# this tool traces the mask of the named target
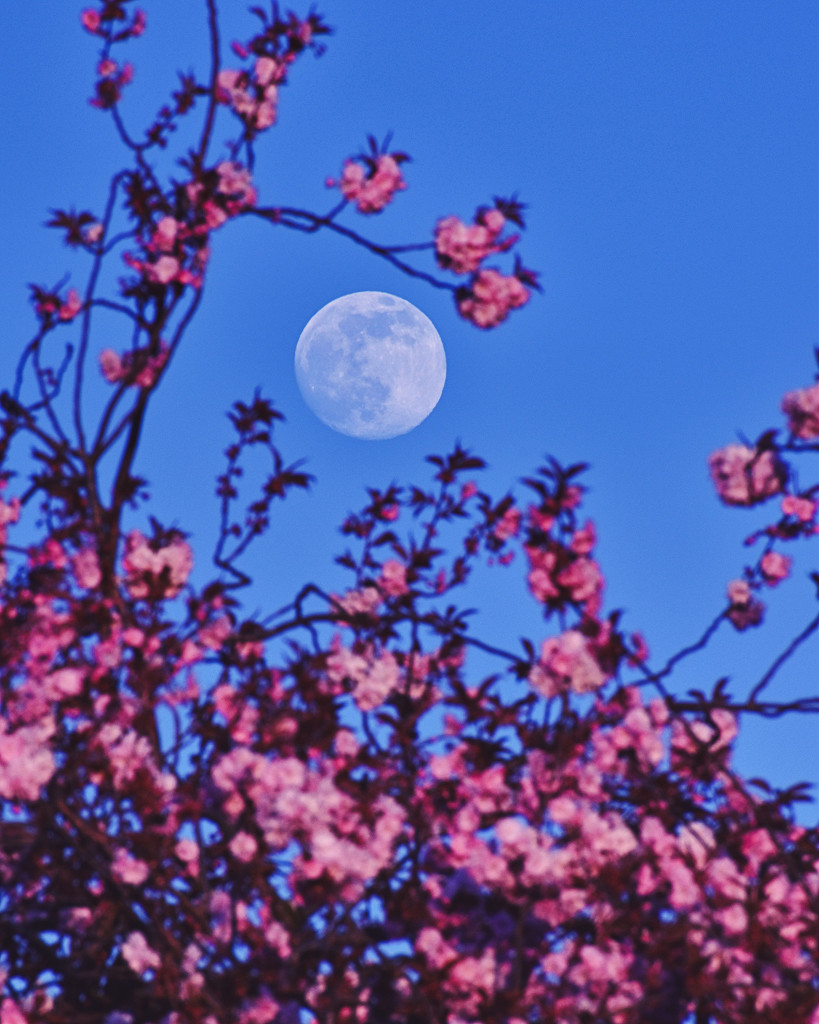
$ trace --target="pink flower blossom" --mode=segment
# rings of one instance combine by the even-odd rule
[[[101,109],[110,109],[120,100],[122,87],[133,80],[133,66],[127,62],[121,67],[109,57],[100,62],[98,69],[99,78],[96,84],[96,95],[90,100],[91,105]]]
[[[180,270],[180,266],[179,262],[176,258],[169,255],[162,255],[156,262],[143,264],[143,273],[146,280],[164,285],[168,284],[176,278]]]
[[[180,537],[175,537],[157,549],[136,529],[127,535],[125,553],[122,564],[126,574],[126,587],[133,598],[145,598],[157,591],[160,597],[169,598],[176,596],[185,584],[193,566],[192,548]]]
[[[596,561],[584,557],[578,557],[557,575],[557,583],[569,592],[570,600],[577,603],[585,603],[586,611],[593,616],[599,609],[603,583],[603,578]]]
[[[81,15],[81,23],[88,33],[97,34],[100,26],[101,20],[99,13],[92,9],[85,9]]]
[[[672,907],[677,910],[689,909],[702,900],[702,891],[689,867],[681,861],[675,858],[671,858],[664,861],[663,868],[665,879],[671,883],[671,890],[669,896],[669,901]]]
[[[531,569],[528,575],[528,583],[534,597],[544,603],[559,596],[559,590],[554,580],[553,576],[557,561],[555,552],[538,547],[527,547],[526,551],[529,558]]]
[[[810,387],[787,393],[784,397],[782,403],[782,410],[787,415],[789,428],[794,436],[805,440],[819,437],[819,381]]]
[[[178,841],[175,846],[175,853],[178,859],[184,863],[189,864],[195,862],[199,859],[199,847],[197,843],[190,839],[183,838]]]
[[[379,589],[389,596],[400,596],[408,592],[406,577],[406,566],[394,559],[389,559],[383,564],[379,581]]]
[[[79,668],[63,667],[50,674],[48,680],[50,694],[57,700],[78,695],[82,692],[84,683],[84,674]]]
[[[521,514],[519,508],[511,507],[505,511],[501,519],[495,526],[492,531],[494,536],[499,540],[505,540],[517,535],[520,526]]]
[[[95,245],[102,237],[104,229],[103,224],[97,222],[86,227],[83,231],[83,239],[87,245]]]
[[[474,224],[468,225],[455,216],[450,216],[439,221],[435,229],[436,257],[440,266],[459,274],[472,273],[478,270],[482,261],[491,254],[502,251],[509,246],[497,244],[497,240],[506,222],[504,215],[497,208],[492,210],[479,212]]]
[[[99,358],[101,370],[105,378],[112,383],[124,381],[130,386],[149,387],[153,385],[167,362],[169,351],[165,343],[161,343],[159,351],[152,354],[147,347],[126,352],[122,357],[111,349],[104,349]]]
[[[737,735],[736,717],[733,713],[723,708],[717,708],[710,712],[707,720],[701,720],[685,723],[678,719],[673,722],[671,744],[677,750],[696,753],[705,748],[711,753],[727,750]]]
[[[816,513],[817,507],[817,502],[805,497],[791,495],[787,495],[782,500],[781,506],[783,514],[787,516],[792,516],[802,522],[810,522]]]
[[[760,568],[765,582],[770,585],[774,585],[784,579],[789,575],[792,559],[777,552],[773,551],[769,551],[762,558],[760,562]]]
[[[0,1006],[0,1024],[29,1024],[29,1020],[23,1013],[17,1004],[10,998],[4,998]]]
[[[121,357],[113,349],[105,349],[100,355],[99,360],[102,373],[107,380],[112,383],[119,381],[125,376],[125,371]]]
[[[276,121],[277,86],[275,82],[281,80],[276,61],[269,57],[264,56],[258,58],[252,79],[246,71],[224,69],[218,74],[216,97],[219,102],[230,106],[252,131],[259,132],[272,126]]]
[[[85,589],[94,589],[101,583],[102,575],[96,551],[91,547],[80,550],[72,557],[72,565],[75,578],[79,586]]]
[[[229,844],[229,848],[234,857],[242,862],[247,863],[253,859],[258,849],[258,844],[255,838],[246,832],[243,831],[236,834]]]
[[[743,835],[741,846],[742,852],[747,861],[746,875],[755,876],[759,871],[760,867],[765,860],[776,856],[778,849],[776,845],[772,840],[768,832],[763,829],[756,829]]]
[[[741,632],[751,626],[755,626],[761,623],[764,613],[764,606],[754,595],[747,581],[739,579],[729,582],[727,592],[730,604],[727,616],[732,623]]]
[[[0,795],[8,800],[38,800],[42,788],[50,781],[56,769],[56,765],[49,741],[55,730],[54,719],[45,718],[34,724],[22,726],[8,733],[6,721],[0,717]]]
[[[546,639],[542,644],[540,661],[529,672],[529,680],[533,687],[548,698],[569,689],[577,693],[586,693],[599,689],[605,681],[606,675],[595,658],[587,638],[577,630],[568,630],[558,637]]]
[[[588,555],[593,549],[596,542],[596,532],[593,522],[588,521],[579,529],[574,532],[569,546],[573,552],[579,555]]]
[[[166,253],[170,252],[173,248],[182,225],[172,217],[164,216],[158,223],[152,237],[151,244],[160,251]]]
[[[477,326],[484,329],[493,327],[505,320],[511,310],[522,306],[529,300],[530,292],[516,276],[505,276],[493,269],[482,269],[474,276],[469,287],[459,289],[456,297],[459,313]]]
[[[136,974],[141,975],[147,970],[158,969],[161,964],[160,956],[150,947],[142,932],[132,931],[122,946],[122,954],[129,966]]]
[[[141,885],[149,875],[149,868],[147,863],[134,857],[125,849],[120,847],[115,850],[111,869],[114,876],[124,883],[134,885]]]
[[[349,590],[343,596],[332,595],[334,602],[340,606],[348,616],[362,615],[371,616],[382,601],[382,597],[377,587],[365,586],[358,590]]]
[[[732,444],[713,453],[708,459],[711,475],[719,497],[725,504],[743,506],[756,504],[781,491],[787,476],[787,470],[774,452],[768,451],[759,452],[745,445]]]
[[[374,167],[365,167],[361,163],[351,160],[345,162],[339,186],[346,200],[356,203],[357,208],[362,214],[380,212],[392,199],[396,192],[406,188],[399,166],[395,158],[384,153],[378,157]]]
[[[82,301],[78,293],[75,289],[71,289],[68,293],[66,300],[60,307],[58,315],[60,320],[69,321],[73,319],[80,311],[82,307]]]
[[[352,697],[361,711],[369,711],[383,704],[389,695],[397,686],[400,680],[400,671],[394,655],[389,651],[384,651],[376,659],[368,662],[365,673],[356,679]]]
[[[246,168],[229,161],[223,161],[215,167],[219,176],[217,189],[220,194],[228,198],[227,209],[232,216],[241,209],[255,205],[257,194],[252,182],[250,171]]]

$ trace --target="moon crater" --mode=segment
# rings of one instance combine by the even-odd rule
[[[299,338],[295,355],[296,380],[307,405],[325,424],[345,435],[370,440],[391,438],[410,431],[431,413],[442,394],[446,373],[446,362],[442,341],[430,319],[408,301],[387,293],[368,291],[344,295],[326,305],[310,319]]]

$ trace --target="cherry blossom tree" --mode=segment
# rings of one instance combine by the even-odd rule
[[[90,261],[84,289],[32,287],[37,330],[23,351],[14,385],[2,393],[0,656],[0,1024],[309,1024],[457,1024],[819,1022],[819,831],[796,824],[793,809],[805,786],[779,791],[738,774],[730,762],[741,716],[817,713],[819,699],[775,700],[775,673],[819,627],[814,615],[746,694],[673,690],[672,674],[722,629],[744,630],[764,623],[764,600],[790,573],[793,546],[816,536],[819,487],[797,482],[797,460],[819,449],[819,383],[809,381],[783,398],[784,424],[745,444],[728,444],[708,460],[717,494],[727,506],[767,505],[771,520],[746,542],[753,555],[702,635],[661,665],[604,599],[594,524],[583,515],[584,467],[548,461],[524,482],[525,495],[493,497],[480,487],[481,459],[462,448],[429,459],[431,482],[371,491],[366,506],[341,525],[350,585],[340,594],[308,582],[270,616],[249,615],[240,604],[249,546],[268,528],[274,502],[311,483],[301,464],[285,462],[273,438],[281,413],[259,394],[230,410],[233,435],[216,488],[221,525],[211,582],[192,586],[193,551],[184,533],[153,518],[147,535],[131,521],[146,499],[137,466],[142,426],[202,299],[209,253],[223,223],[248,216],[306,233],[336,232],[402,271],[452,293],[457,314],[488,330],[529,300],[537,279],[515,256],[511,272],[496,261],[517,248],[524,210],[514,197],[479,207],[470,224],[448,214],[432,226],[432,241],[384,247],[350,225],[401,200],[407,156],[373,140],[326,184],[341,195],[327,214],[260,204],[253,178],[255,139],[275,125],[281,88],[306,52],[320,54],[329,31],[321,17],[254,8],[258,31],[222,65],[216,1],[206,0],[212,67],[206,81],[188,74],[142,137],[125,126],[119,102],[134,73],[120,53],[146,29],[146,17],[127,0],[99,0],[80,20],[100,51],[91,102],[109,117],[129,156],[98,212],[56,211],[50,224]],[[501,649],[476,636],[458,598],[478,563],[505,571],[517,552],[544,620],[543,636]],[[199,118],[199,134],[178,179],[163,179],[155,159],[183,118]],[[104,308],[122,317],[123,340],[90,366],[95,312]],[[242,496],[242,466],[255,453],[271,460],[259,495]],[[125,266],[118,292],[100,288],[102,266]],[[227,114],[234,129],[217,157],[215,124]],[[27,479],[11,468],[21,445],[35,460]],[[475,653],[497,664],[492,675],[475,677]],[[87,396],[103,394],[97,417]],[[55,359],[63,335],[74,343]]]

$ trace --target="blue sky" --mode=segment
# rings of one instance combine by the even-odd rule
[[[340,238],[304,236],[245,219],[216,233],[204,304],[160,393],[144,438],[141,468],[152,484],[153,514],[192,533],[202,581],[218,523],[212,485],[228,435],[224,411],[260,385],[287,417],[278,439],[286,460],[304,458],[318,483],[277,510],[273,528],[251,557],[257,581],[248,597],[251,609],[279,607],[307,579],[338,589],[345,579],[331,561],[344,547],[335,527],[365,498],[365,487],[426,480],[425,455],[449,451],[457,439],[490,463],[481,485],[501,495],[551,453],[563,462],[589,461],[587,513],[597,525],[608,608],[625,608],[627,627],[642,630],[658,662],[696,638],[722,606],[725,584],[743,569],[743,538],[767,519],[768,510],[730,510],[718,505],[705,462],[716,447],[782,424],[779,405],[783,392],[812,383],[817,327],[817,10],[813,4],[728,0],[613,0],[608,4],[559,0],[396,5],[347,0],[319,8],[335,30],[322,59],[302,58],[280,96],[278,125],[258,143],[256,180],[262,202],[325,211],[332,202],[323,182],[373,134],[410,153],[406,191],[378,218],[346,212],[345,222],[387,243],[426,241],[438,217],[455,214],[469,221],[478,205],[515,192],[528,204],[523,262],[540,272],[544,291],[496,331],[482,332],[457,318],[449,295],[412,280]],[[81,288],[87,267],[42,226],[53,206],[101,209],[108,179],[124,159],[108,117],[89,106],[96,52],[73,3],[29,0],[0,8],[4,53],[0,74],[5,136],[0,209],[6,243],[0,251],[4,335],[0,368],[7,387],[21,346],[34,333],[26,283],[56,284],[68,270]],[[293,375],[293,352],[302,328],[321,305],[359,289],[388,291],[410,300],[434,321],[446,347],[448,378],[439,407],[416,431],[390,441],[361,442],[329,431],[305,406]],[[815,612],[806,575],[817,555],[802,545],[792,579],[769,595],[766,626],[739,636],[725,627],[708,651],[675,677],[679,691],[730,676],[734,694],[745,693]],[[145,1],[149,31],[128,50],[137,72],[121,106],[126,123],[140,130],[176,83],[175,71],[207,68],[204,0]],[[744,721],[735,764],[780,785],[819,777],[817,721],[791,717],[775,722]],[[517,560],[508,570],[480,573],[465,600],[478,608],[487,639],[505,644],[546,635]],[[784,699],[816,693],[819,647],[814,637],[776,678],[770,696]],[[257,23],[234,1],[223,3],[223,62],[231,67],[228,41],[249,38]],[[96,349],[128,345],[120,324],[99,319]],[[816,458],[802,464],[802,484],[814,481]]]

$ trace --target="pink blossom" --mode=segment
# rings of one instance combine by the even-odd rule
[[[468,225],[453,215],[438,221],[435,230],[436,257],[441,266],[458,274],[471,273],[477,271],[482,261],[491,254],[501,251],[509,246],[497,245],[497,239],[506,222],[504,215],[496,209],[479,213],[474,224]]]
[[[143,272],[146,280],[162,284],[167,284],[174,280],[178,274],[180,269],[179,261],[176,258],[169,255],[163,255],[154,263],[149,263],[143,264]]]
[[[178,841],[175,845],[175,853],[178,859],[184,863],[189,864],[195,862],[199,859],[199,847],[197,843],[191,839],[183,838]]]
[[[406,577],[406,565],[394,559],[389,559],[383,564],[379,581],[379,589],[389,596],[400,596],[408,592]]]
[[[343,596],[332,595],[334,602],[342,607],[347,616],[363,615],[371,616],[382,601],[382,597],[377,587],[365,586],[358,590],[349,590]]]
[[[773,451],[757,451],[745,445],[732,444],[713,453],[708,459],[711,475],[719,497],[725,504],[743,506],[756,504],[781,491],[788,471]]]
[[[81,15],[81,22],[83,26],[89,33],[96,34],[99,29],[101,21],[99,13],[92,9],[85,9]]]
[[[160,956],[150,947],[142,932],[132,931],[122,946],[122,954],[129,966],[136,974],[141,975],[147,970],[158,969],[161,964]]]
[[[78,314],[82,307],[82,301],[78,292],[74,289],[70,289],[65,301],[60,307],[58,315],[60,320],[66,321],[70,321]]]
[[[80,550],[72,557],[72,565],[75,578],[79,586],[85,589],[95,589],[101,583],[102,575],[96,551],[91,547]]]
[[[67,697],[77,696],[82,692],[84,684],[84,674],[79,668],[63,667],[50,674],[48,678],[49,689],[54,698],[58,700]]]
[[[117,382],[125,376],[126,370],[123,365],[121,357],[112,349],[105,349],[99,356],[100,367],[104,377],[111,383]]]
[[[126,548],[122,563],[126,574],[126,587],[133,598],[146,598],[153,591],[158,589],[161,597],[168,598],[176,596],[185,584],[193,566],[192,552],[189,545],[180,537],[176,537],[157,549],[137,530],[132,530],[126,538]]]
[[[260,86],[265,87],[275,82],[283,80],[285,73],[285,68],[280,63],[270,56],[263,55],[257,58],[254,67],[254,77],[256,81]]]
[[[459,314],[481,328],[491,328],[505,320],[511,310],[523,306],[529,299],[530,295],[528,290],[516,276],[504,276],[494,269],[482,269],[474,276],[469,286],[459,290],[457,294],[457,302]]]
[[[760,569],[766,583],[774,585],[784,579],[789,575],[792,559],[777,552],[773,551],[769,551],[762,558],[760,562]]]
[[[674,721],[672,729],[672,746],[677,749],[693,753],[705,748],[712,753],[729,748],[737,734],[736,716],[725,708],[717,708],[710,712],[708,719],[684,723],[679,719]]]
[[[56,764],[48,741],[56,730],[53,719],[45,718],[35,724],[21,726],[12,732],[7,732],[7,722],[0,718],[0,795],[8,800],[24,800],[33,801],[39,798],[42,787],[48,783],[56,770]]]
[[[134,885],[141,885],[149,875],[149,868],[147,863],[134,857],[124,848],[119,847],[115,851],[111,869],[114,876],[124,883]]]
[[[784,514],[788,516],[792,516],[798,519],[802,522],[810,522],[816,513],[817,507],[817,502],[808,498],[792,495],[788,495],[782,499],[781,507]]]
[[[520,526],[521,514],[520,510],[514,507],[510,507],[505,512],[501,519],[495,526],[492,531],[494,536],[499,540],[505,540],[517,535]]]
[[[383,651],[379,657],[368,663],[366,671],[363,675],[357,678],[353,692],[353,698],[361,711],[368,711],[380,706],[397,686],[400,680],[400,671],[394,655],[389,651]]]
[[[429,964],[435,969],[440,969],[455,960],[457,955],[454,950],[450,947],[438,930],[430,927],[424,927],[419,932],[415,941],[415,949],[424,956]]]
[[[810,387],[790,392],[785,395],[782,402],[782,410],[787,415],[789,428],[794,436],[805,440],[819,437],[819,381]]]
[[[290,935],[284,926],[276,921],[272,921],[266,928],[264,934],[265,942],[274,949],[282,959],[291,955],[291,948]]]
[[[229,198],[228,211],[232,215],[244,208],[254,205],[257,198],[257,194],[252,182],[250,171],[246,168],[229,161],[222,161],[216,168],[219,178],[217,187],[220,194]]]
[[[692,872],[688,866],[675,858],[664,861],[663,866],[663,872],[665,879],[671,883],[671,890],[668,898],[671,906],[678,910],[689,909],[702,900],[702,892],[696,881]]]
[[[103,224],[97,222],[86,227],[83,232],[84,241],[89,245],[93,245],[100,241],[102,237],[104,229]]]
[[[392,199],[396,192],[406,188],[398,163],[392,156],[383,154],[378,157],[374,167],[366,168],[360,163],[350,160],[346,160],[339,185],[343,195],[348,201],[355,202],[360,213],[371,213],[380,212]]]
[[[236,834],[229,844],[229,849],[235,858],[245,863],[250,862],[256,854],[258,848],[258,844],[254,837],[243,831]]]
[[[583,557],[578,557],[557,575],[559,585],[569,591],[570,601],[586,604],[586,609],[589,614],[595,614],[599,608],[603,582],[603,578],[596,561]]]
[[[764,861],[775,856],[779,850],[765,829],[756,829],[743,835],[741,847],[747,862],[746,873],[754,877],[759,871],[760,867]]]
[[[0,1006],[0,1024],[29,1024],[29,1020],[20,1009],[16,1002],[9,998],[4,998]]]
[[[729,582],[727,592],[730,604],[727,616],[737,630],[742,631],[749,627],[758,625],[762,620],[764,613],[764,605],[754,596],[749,584],[746,580],[739,579]]]
[[[133,66],[126,62],[121,68],[111,58],[105,58],[98,66],[98,73],[100,77],[96,84],[96,94],[91,100],[91,105],[101,109],[110,109],[120,100],[122,87],[133,80]]]
[[[544,603],[559,596],[559,590],[552,576],[557,562],[555,552],[538,547],[527,546],[526,550],[530,563],[531,569],[528,575],[528,583],[534,597]]]
[[[172,217],[166,216],[161,218],[157,225],[151,240],[153,246],[160,251],[166,253],[170,252],[173,248],[182,225]]]
[[[253,82],[247,72],[227,69],[220,71],[217,82],[216,98],[219,102],[229,105],[252,131],[261,131],[272,126],[276,119],[277,88],[275,81],[281,80],[277,73],[277,64],[272,58],[263,56],[257,60]]]
[[[596,542],[596,532],[593,522],[588,521],[579,529],[574,532],[569,546],[572,551],[579,555],[588,555],[593,549]]]
[[[586,693],[599,689],[605,681],[606,675],[596,660],[586,637],[577,630],[568,630],[558,637],[545,640],[542,645],[540,661],[529,672],[529,680],[533,687],[549,698],[570,688],[575,693]]]

